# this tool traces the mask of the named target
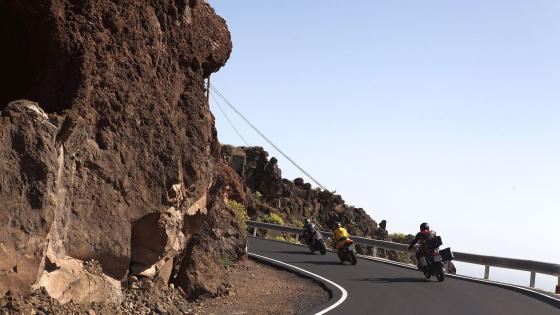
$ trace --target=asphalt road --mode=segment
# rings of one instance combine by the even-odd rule
[[[447,278],[441,283],[434,280],[428,280],[418,271],[360,258],[356,266],[340,264],[335,254],[329,252],[325,255],[312,254],[304,247],[249,237],[249,252],[284,262],[311,272],[328,279],[343,287],[348,293],[347,300],[327,314],[424,314],[429,315],[448,314],[537,314],[541,315],[550,314],[560,315],[560,309],[542,300],[508,289],[460,279]],[[341,296],[336,292],[335,298]]]

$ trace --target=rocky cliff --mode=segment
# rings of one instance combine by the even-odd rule
[[[377,224],[363,209],[347,205],[340,195],[312,187],[312,185],[299,178],[292,181],[282,178],[281,170],[277,164],[278,160],[273,157],[269,159],[267,152],[260,147],[236,147],[226,145],[222,147],[222,156],[241,177],[247,189],[247,209],[249,217],[256,220],[261,220],[272,214],[278,215],[285,223],[300,226],[305,218],[311,218],[318,227],[324,230],[330,230],[335,222],[341,222],[352,235],[374,237],[378,228]]]
[[[311,183],[307,183],[301,178],[297,178],[293,181],[283,178],[276,158],[272,157],[261,147],[237,147],[229,145],[222,145],[221,152],[223,158],[239,176],[244,187],[245,203],[249,219],[284,225],[289,225],[301,227],[305,218],[309,218],[322,230],[330,230],[336,221],[346,227],[351,235],[369,237],[375,239],[407,244],[413,239],[415,235],[388,232],[387,221],[383,220],[378,224],[361,208],[347,205],[340,195],[312,187]],[[405,263],[417,263],[414,253],[397,252],[378,248],[376,252],[377,257]],[[363,254],[373,255],[373,249],[357,245],[357,250]],[[455,273],[456,269],[452,262],[448,262],[445,267],[448,272]]]
[[[62,302],[118,301],[129,274],[155,278],[181,286],[189,296],[218,294],[224,287],[221,262],[226,257],[233,262],[244,253],[245,233],[224,201],[233,190],[239,199],[238,181],[221,159],[213,119],[205,96],[204,79],[224,65],[233,46],[225,22],[204,1],[186,0],[18,0],[0,0],[0,62],[3,70],[0,100],[0,293],[26,294],[35,288],[44,287],[48,294]]]

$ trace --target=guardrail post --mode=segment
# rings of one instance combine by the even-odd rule
[[[257,230],[258,230],[255,226],[253,229],[253,237],[256,237],[257,235]]]
[[[489,265],[485,265],[484,279],[488,280],[489,278],[490,267]]]
[[[532,271],[530,275],[530,287],[533,288],[535,287],[535,282],[536,272]]]
[[[295,238],[296,242],[299,242],[299,237],[300,235],[299,234],[295,234]]]
[[[377,257],[377,248],[376,247],[372,247],[372,253],[373,257]]]

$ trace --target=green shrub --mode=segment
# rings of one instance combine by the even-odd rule
[[[295,244],[299,244],[299,243],[296,239],[296,238],[291,235],[286,235],[286,236],[279,234],[270,234],[272,235],[267,235],[267,237],[265,238],[278,241],[291,243]]]
[[[267,235],[267,238],[272,240],[281,241],[285,241],[284,238],[284,236],[280,234],[276,234],[274,235]]]
[[[280,225],[284,225],[284,221],[282,217],[280,215],[273,213],[269,214],[268,214],[263,217],[263,221],[267,223],[275,224]]]
[[[286,242],[295,244],[299,244],[299,242],[294,236],[290,235],[289,236],[285,236],[284,238]]]
[[[399,262],[408,263],[412,263],[412,261],[410,259],[410,255],[406,253],[401,252],[397,252],[397,261]]]
[[[263,197],[262,193],[261,193],[258,191],[257,190],[254,194],[254,195],[256,199],[256,200],[261,201],[262,201]]]
[[[394,242],[401,243],[407,243],[407,235],[402,233],[393,233],[389,235],[389,239]]]
[[[232,265],[233,265],[233,261],[226,255],[220,252],[219,257],[218,256],[219,261],[222,266],[227,268],[228,267]]]
[[[303,221],[297,219],[293,219],[292,222],[292,223],[295,227],[302,228],[303,228],[304,224]]]
[[[245,229],[246,229],[246,222],[248,218],[247,212],[243,204],[240,203],[234,200],[228,200],[227,203],[228,208],[232,210],[238,223]]]

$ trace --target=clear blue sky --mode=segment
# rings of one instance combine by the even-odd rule
[[[326,186],[340,193],[348,203],[362,207],[376,220],[387,219],[390,232],[414,233],[421,221],[428,221],[443,237],[447,244],[460,251],[560,262],[558,236],[560,226],[560,1],[394,1],[215,1],[209,1],[227,22],[233,39],[233,52],[227,65],[211,78],[215,86],[235,104],[271,139]],[[213,104],[220,142],[239,145],[243,144]],[[274,157],[279,155],[230,112],[228,112],[250,144],[264,146]],[[303,176],[286,161],[279,157],[286,178]]]

